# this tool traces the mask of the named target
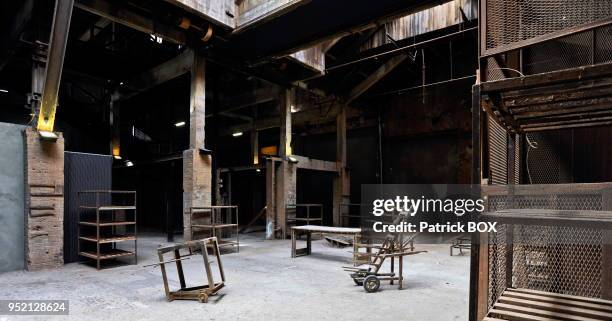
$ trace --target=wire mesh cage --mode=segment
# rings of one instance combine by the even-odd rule
[[[485,47],[488,50],[515,44],[557,32],[589,24],[608,18],[612,15],[612,2],[597,0],[526,0],[518,1],[496,0],[485,0],[485,19],[486,36]]]
[[[610,290],[606,280],[610,259],[606,254],[610,247],[610,226],[597,222],[597,219],[611,219],[610,211],[612,183],[602,183],[598,184],[580,184],[530,185],[516,186],[510,195],[508,186],[489,187],[485,191],[488,212],[511,216],[515,213],[533,212],[544,217],[568,210],[568,216],[573,219],[595,214],[594,224],[565,224],[555,218],[549,218],[545,223],[529,224],[519,221],[509,223],[505,221],[499,224],[496,232],[488,233],[488,293],[487,298],[488,308],[492,307],[507,288],[521,288],[561,294],[595,298],[606,298],[609,294]]]

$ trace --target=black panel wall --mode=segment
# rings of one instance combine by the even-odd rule
[[[64,188],[64,259],[65,263],[78,261],[78,213],[78,201],[77,192],[85,190],[110,190],[112,186],[112,164],[113,160],[111,156],[94,154],[71,152],[65,152],[64,159],[64,169],[65,173]]]

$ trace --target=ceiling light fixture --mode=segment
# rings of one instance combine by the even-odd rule
[[[39,131],[39,136],[40,134],[41,139],[46,140],[52,141],[56,141],[59,137],[56,133],[48,131]]]
[[[0,89],[0,92],[4,93],[8,93],[8,90],[4,89]]]
[[[133,162],[132,162],[128,160],[125,161],[125,165],[126,167],[130,167],[134,166]]]
[[[178,122],[174,124],[176,128],[177,127],[183,127],[187,124],[186,123],[185,121],[181,121],[179,122]]]
[[[236,132],[231,135],[234,137],[239,137],[243,135],[243,132]]]
[[[120,160],[123,158],[119,155],[113,155],[114,159]]]

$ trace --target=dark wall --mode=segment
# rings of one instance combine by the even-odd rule
[[[65,152],[64,157],[64,246],[64,259],[65,263],[78,261],[78,237],[79,205],[85,205],[78,203],[87,201],[86,197],[80,200],[77,193],[86,190],[110,190],[112,187],[112,157],[108,155],[103,155],[83,153]]]
[[[182,159],[168,161],[136,163],[134,167],[114,167],[113,172],[113,188],[120,190],[137,190],[137,217],[139,229],[165,232],[169,229],[173,231],[182,231]]]

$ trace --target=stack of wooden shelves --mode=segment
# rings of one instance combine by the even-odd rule
[[[79,255],[86,258],[95,260],[97,269],[101,269],[101,261],[133,256],[135,265],[137,262],[137,241],[136,212],[136,191],[89,190],[78,192],[79,206],[79,222],[78,237]],[[121,249],[117,245],[122,242],[129,242],[133,241],[133,250]]]
[[[219,246],[235,246],[239,253],[238,207],[230,205],[228,206],[217,206],[191,207],[191,234],[192,240],[202,238],[196,234],[201,233],[207,234],[205,237],[217,237]]]

